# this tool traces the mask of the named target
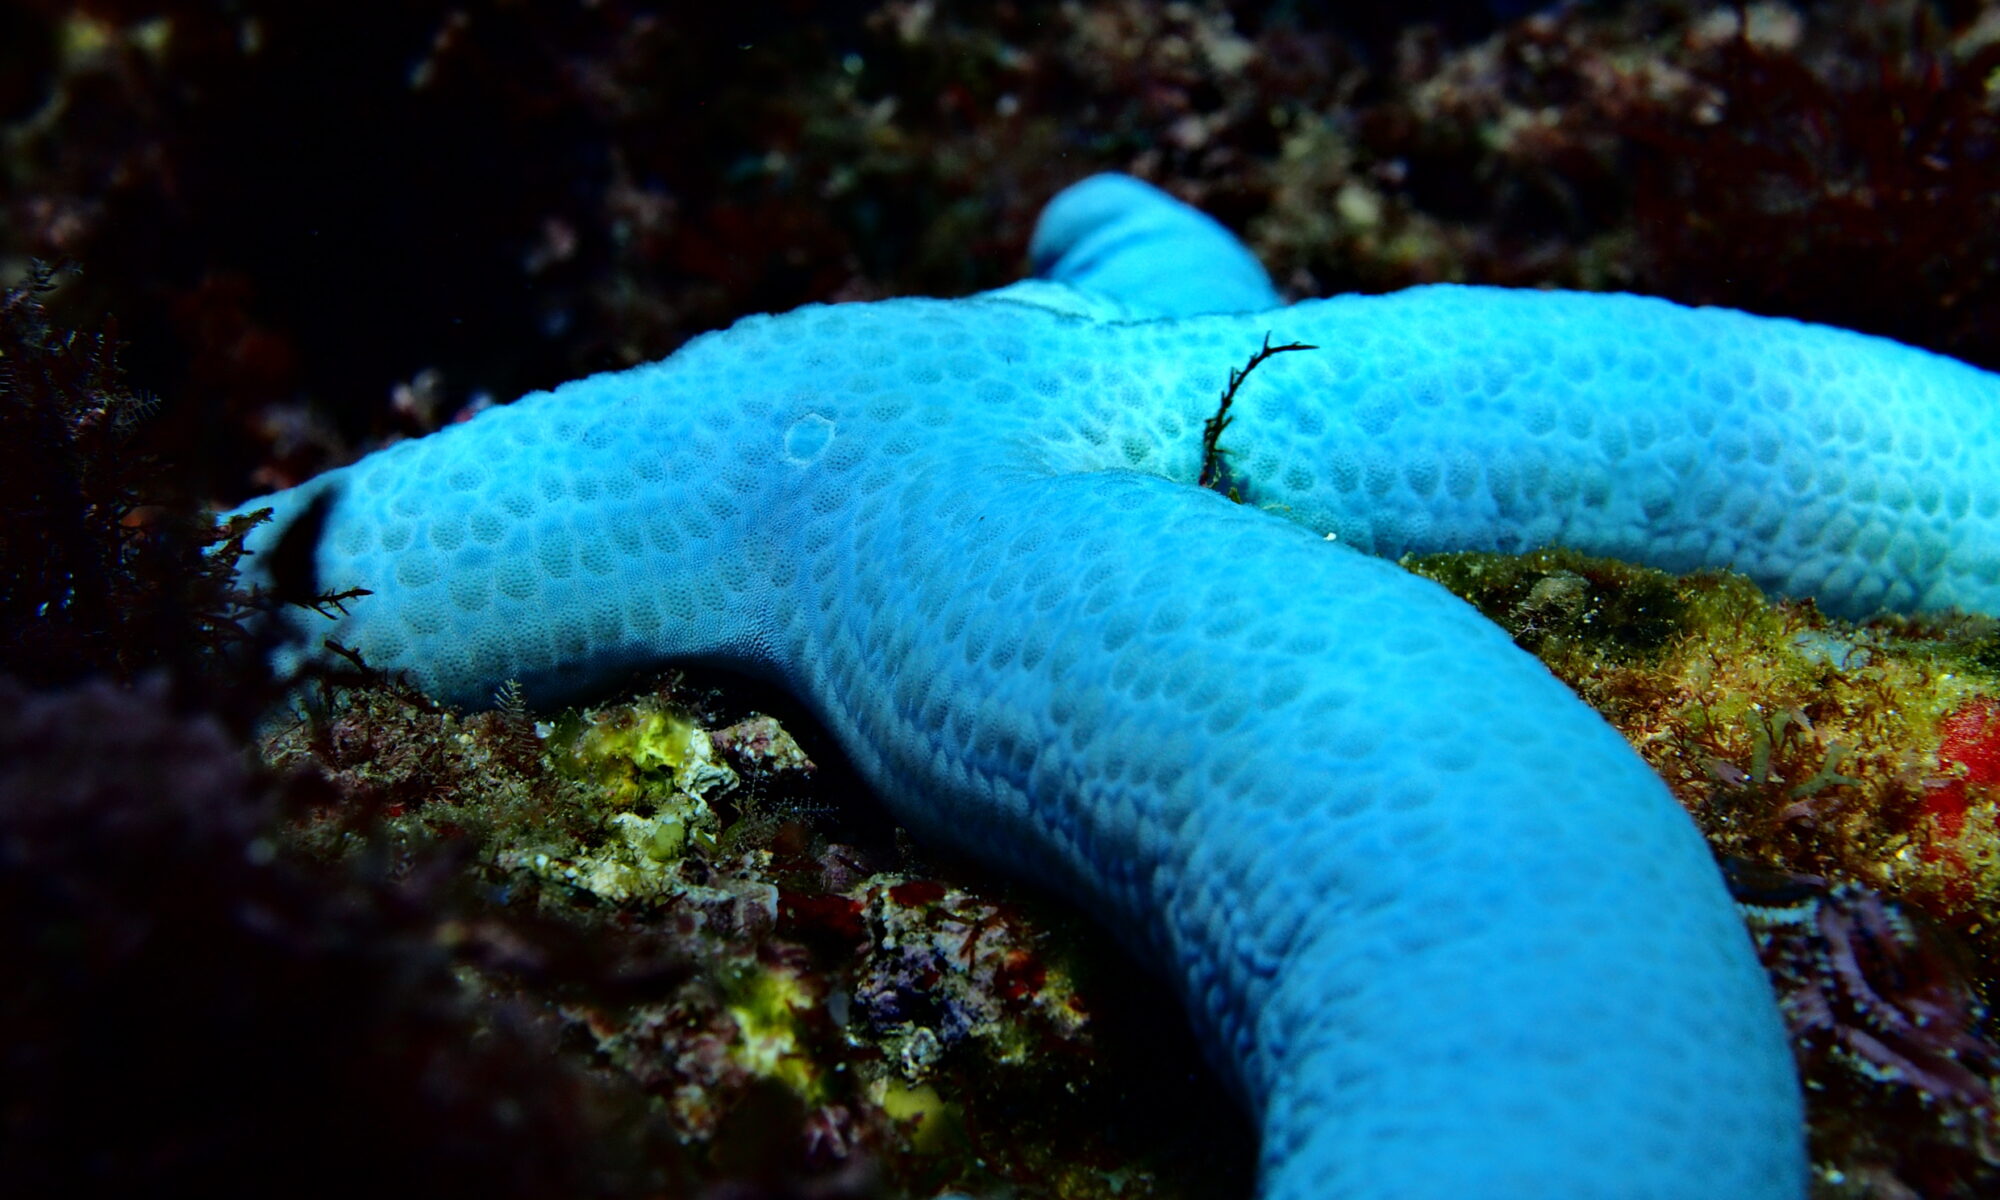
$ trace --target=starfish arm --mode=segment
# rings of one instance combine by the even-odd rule
[[[1261,1121],[1265,1196],[1799,1196],[1803,1190],[1802,1114],[1791,1055],[1766,982],[1705,844],[1658,780],[1600,720],[1483,618],[1432,584],[1214,494],[1127,470],[1050,476],[1021,465],[955,457],[914,460],[872,520],[862,515],[834,545],[836,599],[795,605],[784,657],[860,766],[914,831],[1055,884],[1120,932],[1175,983],[1224,1074],[1238,1084]]]
[[[1246,498],[1382,556],[1453,549],[1521,550],[1556,544],[1681,571],[1702,567],[1734,568],[1775,593],[1816,597],[1826,610],[1848,616],[1951,608],[2000,613],[2000,480],[1989,467],[2000,450],[2000,377],[1880,338],[1722,309],[1692,309],[1644,297],[1438,286],[1383,296],[1309,302],[1244,325],[1236,343],[1254,349],[1263,333],[1322,347],[1263,365],[1236,405],[1230,439]]]
[[[1213,218],[1129,176],[1100,173],[1063,190],[1045,206],[1030,244],[1030,260],[1036,277],[1120,301],[1135,313],[1154,316],[1261,311],[1276,307],[1281,302],[1264,269],[1248,249]]]
[[[1682,571],[1704,566],[1736,569],[1776,593],[1812,597],[1839,616],[1950,608],[2000,613],[2000,478],[1989,468],[2000,448],[2000,377],[1881,338],[1721,309],[1690,309],[1653,298],[1438,285],[1382,296],[1346,296],[1229,321],[1159,323],[1130,333],[1131,354],[1153,356],[1161,403],[1106,422],[1150,446],[1161,471],[1188,480],[1185,425],[1211,416],[1228,371],[1267,337],[1320,347],[1261,367],[1233,416],[1231,478],[1245,498],[1376,555],[1467,549],[1515,551],[1556,544]],[[1246,250],[1210,219],[1129,176],[1094,176],[1058,195],[1042,218],[1032,256],[1038,275],[1016,298],[1097,317],[1243,312],[1244,304],[1193,302],[1210,280],[1226,298]],[[1085,290],[1064,301],[1059,284]]]
[[[395,671],[438,698],[471,706],[490,704],[494,689],[510,679],[539,701],[573,698],[603,689],[648,664],[715,659],[758,670],[757,629],[750,617],[765,601],[738,596],[766,544],[749,530],[755,515],[743,489],[770,485],[726,457],[753,420],[742,405],[700,408],[687,397],[717,383],[712,357],[687,352],[666,363],[575,381],[419,440],[404,442],[241,509],[274,508],[273,519],[247,539],[254,556],[266,552],[310,501],[325,493],[333,498],[317,551],[315,587],[333,592],[360,586],[373,592],[332,622],[303,610],[290,615],[304,647],[316,647],[324,637],[361,652],[370,665]],[[255,556],[247,565],[250,579],[265,583]]]

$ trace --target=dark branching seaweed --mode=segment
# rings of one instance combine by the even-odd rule
[[[510,985],[614,996],[630,967],[491,903],[450,846],[387,844],[372,806],[345,805],[321,773],[264,771],[245,744],[252,724],[288,686],[341,683],[330,667],[305,680],[271,680],[265,657],[286,623],[257,618],[287,599],[239,590],[233,577],[255,515],[218,524],[173,492],[171,473],[143,448],[147,402],[122,380],[113,336],[61,330],[42,304],[56,277],[44,268],[0,297],[0,734],[0,1151],[6,1194],[364,1195],[368,1194],[623,1195],[673,1191],[684,1165],[628,1082],[594,1078],[554,1051],[563,1032],[540,1001],[508,997]],[[356,853],[326,862],[295,852],[288,838],[314,821],[336,823]],[[307,591],[296,600],[313,607],[356,599]],[[485,971],[494,987],[467,988],[465,969]]]
[[[642,1147],[636,1097],[586,1079],[552,1054],[557,1034],[535,1005],[473,1004],[453,973],[457,960],[480,959],[478,937],[445,938],[443,928],[480,929],[455,898],[443,859],[393,878],[376,867],[314,873],[275,849],[273,824],[299,805],[329,800],[306,782],[277,785],[258,777],[225,725],[206,713],[180,713],[158,677],[130,689],[99,681],[39,694],[0,678],[0,957],[7,965],[0,1003],[0,1171],[10,1195],[125,1194],[356,1196],[374,1194],[588,1195],[656,1189],[672,1151]]]
[[[1241,369],[1231,368],[1226,388],[1220,396],[1216,414],[1204,421],[1202,443],[1203,457],[1197,483],[1200,487],[1220,491],[1234,499],[1240,499],[1236,482],[1230,478],[1225,459],[1230,452],[1219,446],[1219,439],[1233,421],[1230,410],[1240,387],[1259,365],[1278,354],[1295,351],[1314,350],[1319,347],[1302,343],[1294,343],[1272,346],[1267,332],[1262,345]]]
[[[173,495],[170,478],[144,444],[145,426],[154,402],[128,385],[119,366],[117,341],[110,333],[64,330],[52,322],[42,300],[57,284],[57,269],[38,265],[24,283],[0,294],[0,562],[0,670],[35,686],[59,685],[98,676],[129,680],[154,669],[192,678],[203,655],[250,641],[250,598],[237,591],[232,580],[252,519],[240,518],[218,525]]]

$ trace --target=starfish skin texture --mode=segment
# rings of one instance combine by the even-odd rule
[[[915,832],[1059,889],[1116,931],[1167,978],[1260,1128],[1260,1194],[1269,1197],[1802,1197],[1806,1173],[1800,1090],[1772,993],[1704,842],[1662,784],[1608,726],[1471,607],[1376,555],[1553,544],[1679,569],[1722,565],[1845,614],[1948,606],[2000,612],[2000,473],[1993,472],[2000,378],[1900,345],[1843,331],[1641,298],[1442,286],[1281,306],[1253,257],[1209,218],[1131,179],[1097,176],[1052,201],[1032,248],[1040,278],[968,299],[843,304],[746,319],[655,364],[567,384],[245,506],[277,510],[251,543],[267,548],[308,501],[330,496],[316,562],[320,587],[373,590],[325,633],[446,699],[478,705],[511,678],[539,703],[577,696],[670,661],[707,662],[778,680],[807,702],[900,819]],[[1318,346],[1265,361],[1240,388],[1226,444],[1243,504],[1197,487],[1203,427],[1227,378],[1266,339]]]

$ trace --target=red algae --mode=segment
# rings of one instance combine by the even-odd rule
[[[1968,790],[1986,789],[2000,782],[2000,703],[1990,699],[1972,699],[1942,719],[1937,757],[1940,767],[1949,777],[1931,790],[1921,810],[1941,840],[1956,839],[1963,831],[1969,802]]]

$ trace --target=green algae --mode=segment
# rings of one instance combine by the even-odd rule
[[[832,1097],[825,1065],[810,1052],[811,1038],[804,1018],[824,1000],[809,981],[792,971],[759,965],[730,972],[723,980],[724,1006],[740,1034],[730,1047],[731,1054],[749,1075],[782,1083],[809,1105],[826,1104]]]
[[[687,716],[649,697],[601,708],[566,712],[553,724],[547,742],[547,756],[557,776],[585,784],[588,807],[601,814],[600,837],[566,855],[501,850],[499,860],[614,902],[660,897],[681,883],[679,863],[693,847],[715,849],[720,823],[707,798],[733,790],[740,780],[716,755],[707,732]]]
[[[566,713],[556,721],[550,736],[549,752],[557,771],[593,782],[610,805],[621,809],[656,806],[683,795],[698,800],[736,786],[736,773],[716,757],[708,733],[687,717],[648,697],[634,702]]]
[[[917,1153],[931,1155],[942,1153],[955,1143],[964,1144],[962,1128],[953,1136],[955,1128],[962,1125],[962,1118],[953,1106],[947,1103],[934,1086],[927,1084],[909,1085],[893,1077],[884,1077],[871,1089],[871,1096],[889,1119],[908,1129],[909,1144]]]

